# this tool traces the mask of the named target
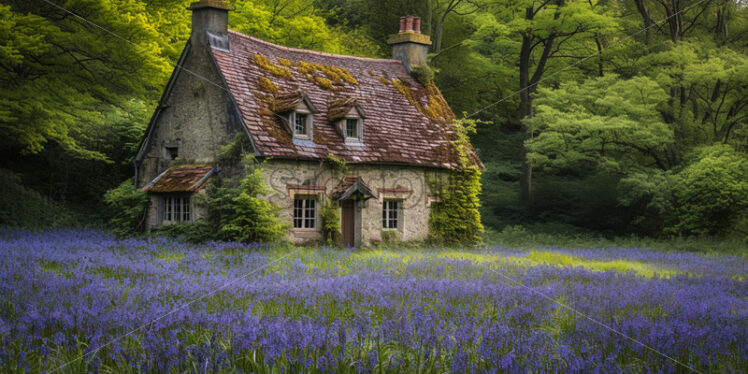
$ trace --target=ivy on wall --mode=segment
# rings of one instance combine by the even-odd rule
[[[431,191],[439,201],[432,204],[429,220],[429,228],[431,239],[440,244],[454,246],[471,246],[481,244],[484,228],[482,224],[479,210],[480,204],[479,195],[481,191],[481,171],[469,157],[470,146],[469,134],[474,133],[477,120],[461,119],[453,123],[455,134],[452,144],[458,157],[459,166],[447,173],[427,179]]]
[[[337,203],[334,199],[328,199],[325,204],[321,208],[320,213],[321,229],[324,241],[328,245],[335,245],[340,243],[341,237],[341,229],[340,210]]]

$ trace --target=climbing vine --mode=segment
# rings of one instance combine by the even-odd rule
[[[480,202],[479,197],[481,190],[481,170],[470,157],[471,149],[469,134],[474,133],[477,120],[461,119],[453,123],[455,134],[452,145],[457,155],[459,166],[447,173],[441,173],[427,179],[430,189],[437,199],[432,205],[429,220],[429,227],[432,240],[438,243],[446,245],[473,246],[481,243],[484,229],[480,216]]]
[[[328,199],[322,207],[320,211],[321,229],[325,243],[328,245],[335,245],[339,243],[341,238],[341,231],[340,216],[337,202],[333,199]]]

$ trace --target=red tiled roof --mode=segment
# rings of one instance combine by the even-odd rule
[[[214,169],[209,165],[189,165],[185,166],[175,166],[168,169],[157,177],[147,185],[142,190],[154,193],[185,192],[194,192],[203,188],[207,183]]]
[[[304,159],[321,159],[331,154],[345,161],[357,163],[383,163],[406,164],[449,168],[458,166],[456,153],[450,142],[454,132],[449,124],[455,117],[435,85],[424,86],[412,79],[401,62],[393,60],[351,57],[283,47],[235,32],[229,31],[230,52],[212,48],[213,55],[235,101],[259,154],[279,158]],[[303,93],[318,111],[313,114],[313,142],[293,140],[279,117],[288,102],[299,100],[299,93]],[[363,129],[363,145],[346,145],[345,140],[328,117],[338,118],[340,109],[335,103],[345,101],[344,107],[350,107],[352,97],[361,111],[366,113]],[[481,166],[480,161],[472,153],[471,158]]]

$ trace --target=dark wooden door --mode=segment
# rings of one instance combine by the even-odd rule
[[[343,244],[347,247],[351,247],[355,246],[355,231],[354,224],[355,218],[354,211],[354,201],[348,200],[343,201],[342,208],[342,228]]]

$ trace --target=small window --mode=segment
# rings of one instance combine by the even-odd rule
[[[358,120],[356,119],[347,119],[346,122],[346,137],[351,138],[358,138]]]
[[[294,228],[305,229],[316,229],[316,224],[315,220],[316,216],[316,200],[311,198],[299,198],[294,200],[294,205],[293,222]]]
[[[168,156],[171,160],[175,160],[178,156],[178,146],[175,144],[167,144],[165,146]]]
[[[307,131],[308,127],[307,121],[308,117],[306,114],[296,113],[295,116],[295,134],[298,135],[308,135]]]
[[[383,202],[383,207],[382,220],[383,228],[388,229],[397,229],[399,226],[399,215],[400,201],[392,200],[387,200]]]
[[[172,222],[177,221],[191,221],[191,212],[190,197],[170,197],[163,197],[163,221],[168,221]]]

